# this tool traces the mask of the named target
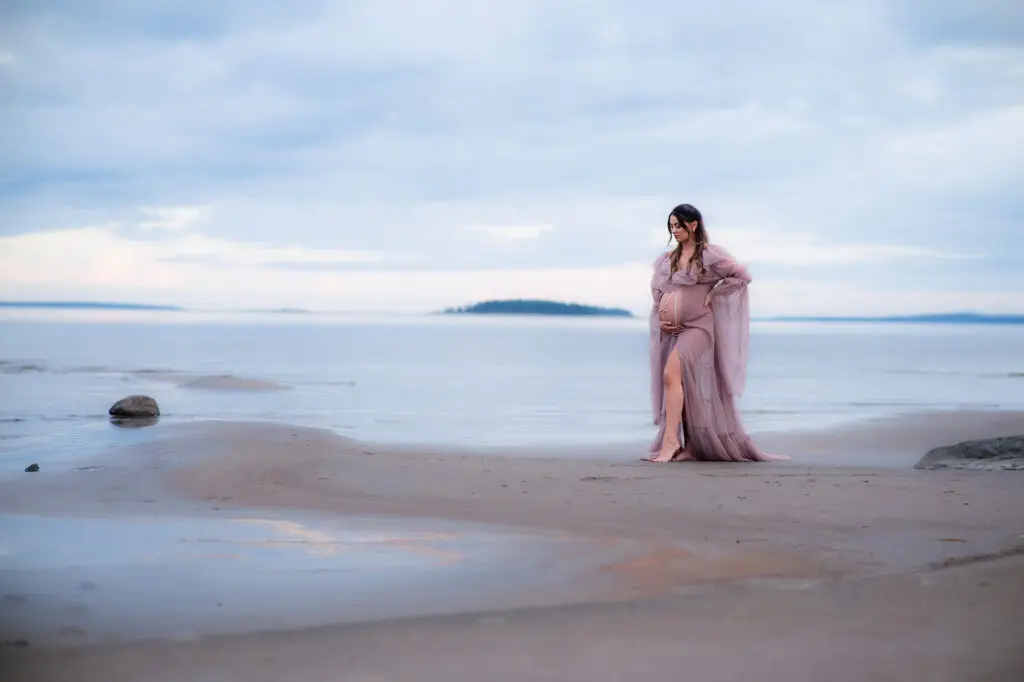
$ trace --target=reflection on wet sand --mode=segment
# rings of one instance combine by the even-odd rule
[[[376,532],[347,533],[345,538],[292,521],[273,519],[233,519],[233,523],[248,524],[269,528],[279,534],[297,539],[266,539],[260,542],[243,544],[266,547],[284,547],[302,549],[311,557],[335,556],[343,552],[363,551],[374,546],[398,548],[438,559],[445,565],[465,559],[463,554],[434,546],[429,543],[454,541],[463,534],[453,532],[445,533],[429,532],[400,534]]]
[[[229,518],[193,517],[68,518],[9,515],[0,517],[5,532],[0,553],[0,575],[10,616],[0,626],[0,639],[25,638],[39,643],[74,644],[125,639],[192,636],[447,613],[505,606],[541,605],[566,599],[584,588],[599,599],[614,580],[601,579],[599,571],[580,581],[591,568],[620,557],[624,547],[606,547],[589,540],[432,520],[364,517],[281,519],[261,515]]]
[[[704,583],[724,583],[740,580],[775,580],[796,579],[811,575],[822,575],[824,570],[820,564],[806,556],[767,551],[749,551],[741,549],[726,552],[718,548],[706,548],[699,551],[666,544],[658,544],[620,560],[602,566],[601,570],[616,576],[633,594],[656,595],[673,591],[681,586],[692,586]]]
[[[133,429],[149,427],[156,425],[159,421],[158,417],[153,418],[133,417],[111,417],[109,421],[115,427],[126,429]]]

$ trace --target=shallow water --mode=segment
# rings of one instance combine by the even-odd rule
[[[389,318],[304,315],[241,315],[85,311],[18,311],[0,317],[0,451],[49,445],[56,449],[81,446],[98,433],[111,403],[130,393],[152,394],[161,404],[166,420],[255,419],[330,428],[341,434],[369,441],[475,445],[585,444],[647,441],[654,436],[649,409],[646,320],[416,316]],[[803,429],[930,409],[1024,409],[1024,327],[997,326],[753,323],[748,388],[740,406],[751,431]],[[233,378],[220,381],[194,380],[223,374]]]
[[[317,625],[484,609],[501,605],[542,604],[569,590],[597,560],[616,557],[616,547],[555,535],[530,534],[500,527],[429,520],[361,517],[287,519],[237,512],[230,518],[178,517],[57,518],[9,515],[0,516],[0,602],[4,616],[0,631],[6,639],[71,644],[158,637],[193,638],[206,634],[288,629]],[[589,585],[599,587],[599,579],[590,574]]]

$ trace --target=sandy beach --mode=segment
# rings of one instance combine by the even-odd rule
[[[818,432],[764,434],[757,440],[772,451],[794,455],[795,461],[765,464],[652,464],[639,461],[644,445],[492,452],[358,443],[327,431],[263,423],[202,422],[151,426],[151,438],[66,466],[0,479],[0,511],[16,530],[5,542],[46,545],[49,564],[5,570],[2,662],[16,680],[525,680],[621,680],[641,676],[783,680],[1015,680],[1024,677],[1024,480],[1015,472],[918,471],[910,467],[928,448],[967,439],[1024,433],[1024,416],[1016,412],[919,414]],[[147,535],[145,553],[126,555],[133,533]],[[57,541],[96,532],[110,545]],[[174,573],[167,556],[189,569]]]
[[[0,110],[5,114],[0,192],[0,682],[1024,682],[1024,163],[1024,0],[758,3],[330,0],[198,2],[0,0]]]

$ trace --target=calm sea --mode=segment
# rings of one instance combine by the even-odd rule
[[[346,436],[372,441],[474,445],[583,444],[648,441],[653,435],[649,410],[646,320],[618,319],[449,316],[374,317],[370,316],[22,310],[0,312],[0,450],[10,453],[46,450],[51,457],[68,456],[108,434],[107,409],[117,399],[136,392],[156,397],[168,422],[201,419],[254,419],[326,427]],[[753,323],[748,388],[740,406],[751,431],[810,428],[910,411],[953,408],[1024,409],[1024,326]],[[287,387],[277,391],[210,390],[182,387],[190,380],[211,374],[266,381]]]

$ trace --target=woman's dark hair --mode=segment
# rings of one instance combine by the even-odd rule
[[[668,230],[671,236],[670,218],[674,215],[681,225],[695,221],[697,222],[697,226],[693,233],[692,238],[695,244],[694,252],[689,261],[687,267],[696,263],[699,272],[704,272],[703,253],[708,244],[707,233],[701,213],[697,208],[690,204],[680,204],[672,210],[667,220]],[[679,261],[683,252],[683,244],[679,243],[672,253],[670,260],[671,267],[670,272],[674,274],[679,268]]]

